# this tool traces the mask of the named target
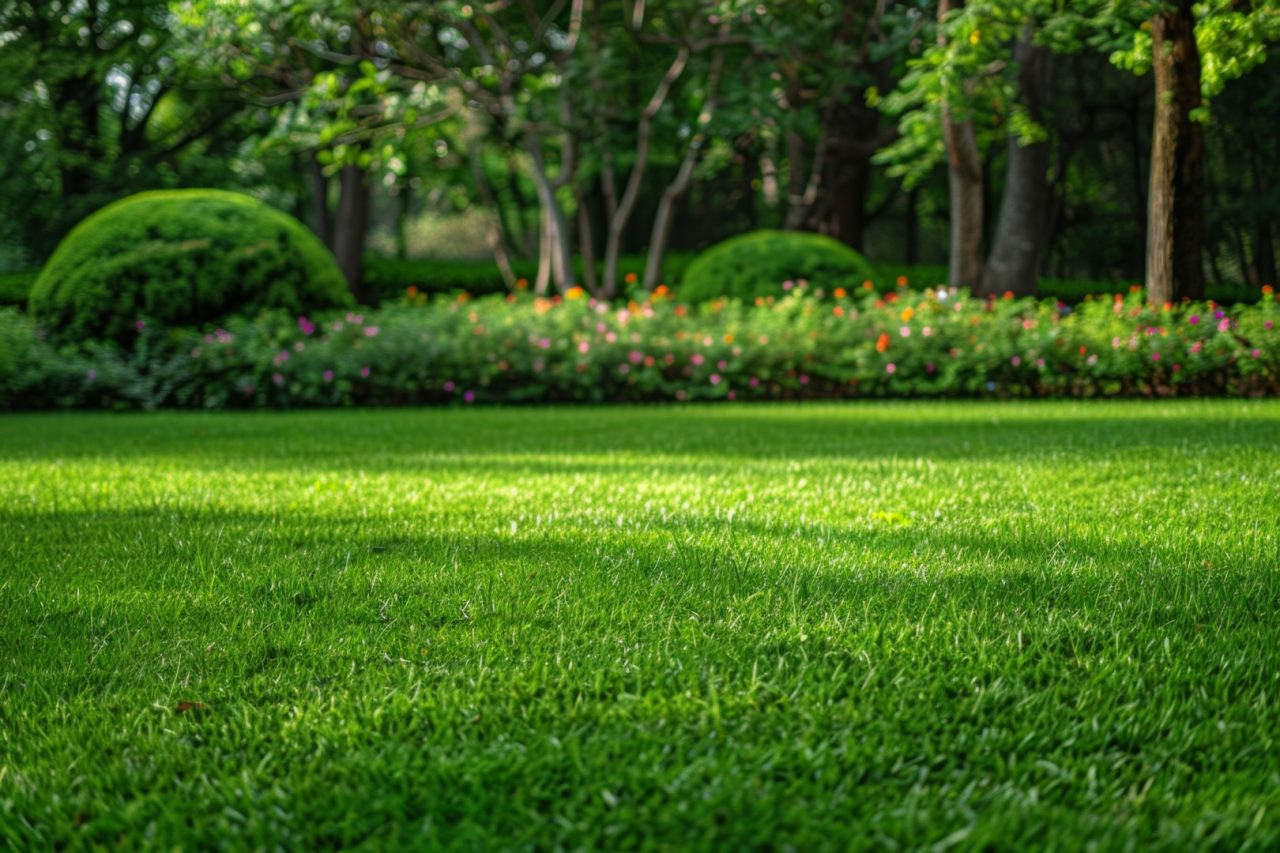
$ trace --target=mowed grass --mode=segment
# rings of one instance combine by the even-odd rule
[[[210,846],[613,847],[980,848],[1277,848],[1280,837],[1280,402],[1219,401],[1151,404],[934,404],[216,414],[4,416],[0,433],[0,845]]]

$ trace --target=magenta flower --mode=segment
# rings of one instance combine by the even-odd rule
[[[1264,323],[1264,328],[1268,331],[1273,329],[1273,325],[1274,325],[1272,320],[1266,320]]]
[[[1188,319],[1188,323],[1192,325],[1197,325],[1200,321],[1200,317],[1197,315],[1191,315]]]
[[[1256,359],[1259,358],[1261,354],[1259,349],[1255,348],[1255,349],[1251,350],[1251,356]]]
[[[303,334],[309,336],[315,332],[315,325],[304,315],[298,318],[297,323],[300,330]]]
[[[326,383],[332,382],[335,376],[334,371],[330,370],[325,370],[323,373],[323,378]]]
[[[1161,359],[1161,355],[1157,352],[1153,352],[1151,355],[1151,359],[1153,362],[1157,362]]]
[[[475,392],[472,390],[468,390],[464,393],[463,398],[465,402],[470,403],[474,402],[476,398]]]
[[[370,374],[370,368],[367,366],[362,366],[359,372],[362,378],[368,378]]]

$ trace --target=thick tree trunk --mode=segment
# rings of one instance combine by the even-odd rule
[[[1155,115],[1149,188],[1146,274],[1147,298],[1156,305],[1185,298],[1204,298],[1204,276],[1202,256],[1204,185],[1204,146],[1202,125],[1192,120],[1192,111],[1201,105],[1201,65],[1194,29],[1193,0],[1179,0],[1175,8],[1153,17],[1151,25],[1155,95]]]
[[[944,104],[942,110],[943,132],[948,157],[950,209],[949,250],[949,284],[961,287],[978,287],[982,278],[982,247],[984,222],[983,169],[972,120],[957,120],[950,108]],[[940,0],[938,11],[939,21],[963,3],[958,0]]]
[[[346,277],[351,291],[358,301],[363,301],[365,296],[362,285],[363,257],[368,215],[369,187],[366,171],[358,166],[346,165],[340,170],[340,193],[337,212],[333,229],[333,252],[340,268]]]
[[[990,295],[1011,291],[1017,295],[1033,295],[1037,292],[1040,267],[1047,238],[1047,212],[1051,195],[1047,176],[1052,146],[1046,141],[1025,145],[1011,132],[1008,142],[1007,171],[997,229],[990,255],[983,273],[981,291]],[[1030,32],[1015,47],[1015,56],[1019,64],[1019,88],[1022,101],[1033,119],[1043,122],[1043,106],[1048,96],[1050,57],[1048,49],[1033,46]]]

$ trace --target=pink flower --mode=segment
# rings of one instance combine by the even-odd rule
[[[275,385],[280,386],[284,384],[284,378],[282,374],[277,372],[272,374],[272,381]]]
[[[1219,323],[1217,328],[1219,332],[1225,332],[1230,329],[1231,321],[1227,318],[1223,318]]]
[[[364,335],[371,338],[377,336],[380,332],[380,328],[377,326],[369,326],[364,328]]]
[[[800,384],[805,385],[809,384],[811,378],[806,374],[802,374],[798,377]]]
[[[1192,344],[1190,348],[1190,352],[1195,353],[1199,353],[1202,349],[1203,344],[1199,341],[1197,341]]]
[[[1036,358],[1035,364],[1037,368],[1042,369],[1045,367],[1046,363],[1044,358]]]
[[[543,338],[538,341],[538,346],[543,349],[547,349],[550,347],[551,343],[549,338]]]
[[[759,386],[760,382],[759,378],[753,376],[749,380],[749,387],[755,388]]]
[[[727,392],[727,399],[732,400],[736,399],[736,392],[732,390]]]
[[[1161,355],[1157,352],[1153,352],[1151,355],[1151,359],[1153,362],[1157,362],[1161,359]]]
[[[925,366],[927,373],[931,374],[936,371],[936,365],[932,362],[928,362]]]
[[[323,373],[323,378],[326,383],[332,382],[335,376],[334,371],[330,370],[325,370]]]
[[[367,366],[362,366],[359,372],[362,378],[368,378],[370,374],[370,368]]]
[[[695,354],[690,357],[690,361],[693,365],[698,366],[704,363],[704,357],[700,354]]]
[[[717,368],[722,371],[726,370],[728,365],[727,366],[727,361],[722,359],[717,362]]]
[[[1199,323],[1200,319],[1199,315],[1193,315],[1188,318],[1188,324],[1195,325]]]
[[[445,381],[442,387],[445,392],[451,393],[455,390],[456,386],[453,381]]]
[[[588,353],[590,349],[589,342],[583,341],[578,344],[578,351],[583,354]]]
[[[910,336],[911,332],[910,328],[906,326],[902,326],[899,331],[901,337],[905,338]]]
[[[618,365],[617,372],[620,374],[624,374],[628,373],[630,369],[630,365],[626,363],[622,363]]]
[[[146,325],[143,320],[140,319],[135,322],[135,330],[140,333],[144,330]]]
[[[629,354],[629,359],[632,364],[640,364],[644,359],[644,354],[637,350],[632,350]]]
[[[1266,320],[1264,323],[1264,328],[1267,330],[1271,330],[1274,324],[1272,320]]]
[[[1251,356],[1256,359],[1259,358],[1261,354],[1259,349],[1255,348],[1255,349],[1251,350]]]
[[[891,375],[895,373],[897,369],[896,364],[892,363],[888,363],[885,367],[886,372]]]
[[[309,321],[307,317],[304,315],[299,317],[297,321],[300,331],[305,335],[310,335],[314,333],[315,329],[314,324]]]
[[[1013,366],[1018,366],[1021,364],[1021,360],[1020,356],[1015,355],[1009,360]]]
[[[721,375],[713,373],[709,378],[710,383],[713,385],[718,385],[721,381]]]

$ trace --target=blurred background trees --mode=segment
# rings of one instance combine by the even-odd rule
[[[331,248],[357,297],[369,298],[385,259],[483,260],[495,282],[550,291],[578,285],[605,296],[673,280],[673,258],[745,231],[774,227],[823,233],[886,265],[947,264],[949,281],[991,292],[1034,293],[1042,276],[1144,281],[1156,302],[1201,294],[1205,283],[1258,285],[1275,281],[1280,167],[1280,68],[1268,60],[1280,38],[1280,1],[1236,0],[1112,3],[1101,0],[757,0],[410,0],[7,0],[0,10],[0,272],[38,268],[62,236],[90,211],[141,189],[202,186],[243,189],[304,219]]]

